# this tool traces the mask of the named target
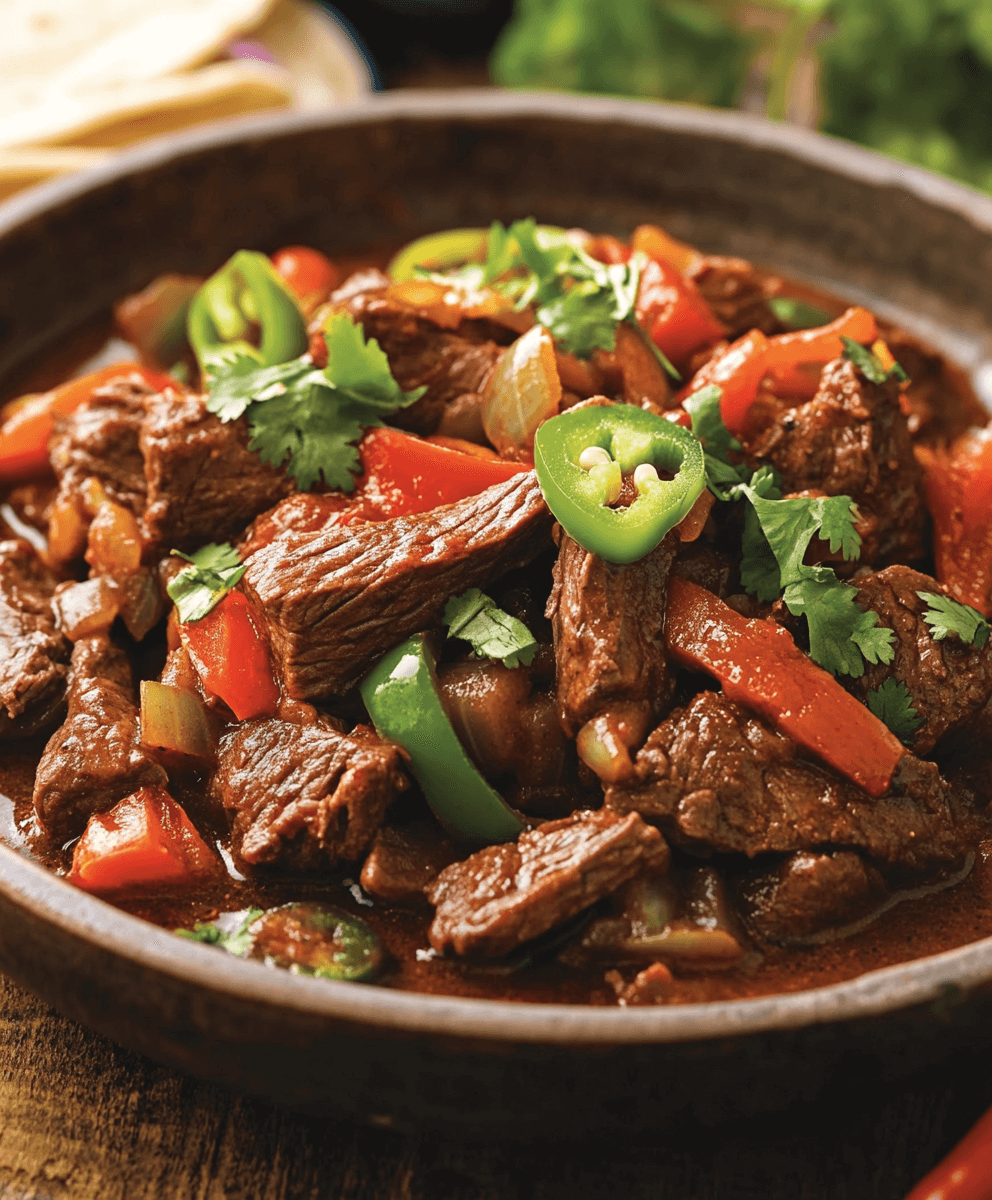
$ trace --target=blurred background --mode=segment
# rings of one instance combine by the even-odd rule
[[[344,102],[372,89],[487,85],[600,93],[739,109],[823,130],[992,191],[992,0],[660,0],[340,0],[334,6],[309,0],[160,0],[153,14],[127,0],[45,0],[0,0],[7,47],[0,46],[0,196],[50,176],[98,161],[115,147],[186,124],[245,111],[290,106],[309,108]]]

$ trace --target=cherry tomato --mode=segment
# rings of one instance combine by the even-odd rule
[[[303,246],[287,246],[272,254],[272,262],[277,272],[295,295],[302,298],[318,293],[329,293],[337,284],[341,275],[338,269],[325,255],[315,249]]]

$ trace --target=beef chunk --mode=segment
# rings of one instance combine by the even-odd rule
[[[50,601],[56,582],[27,541],[9,540],[0,542],[0,740],[37,734],[49,728],[58,717],[64,697],[70,645],[58,630]]]
[[[768,304],[768,297],[774,294],[779,284],[777,279],[762,275],[750,262],[739,258],[711,255],[704,257],[690,269],[689,275],[718,319],[726,326],[730,337],[737,338],[756,326],[768,335],[781,332],[785,329]]]
[[[637,782],[609,787],[605,803],[618,813],[636,811],[660,821],[665,833],[685,845],[752,856],[769,851],[784,852],[834,846],[860,848],[879,861],[917,872],[958,863],[967,851],[970,834],[951,789],[932,764],[906,754],[887,794],[877,799],[823,767],[797,757],[797,746],[741,707],[716,693],[702,692],[685,708],[677,710],[653,732],[636,758]]]
[[[893,630],[895,657],[891,663],[867,663],[863,677],[843,680],[848,689],[866,704],[868,693],[878,688],[889,677],[905,684],[922,723],[912,738],[912,749],[918,755],[926,754],[943,734],[966,724],[992,697],[992,640],[980,649],[962,642],[956,633],[936,642],[923,618],[929,607],[916,593],[921,591],[947,595],[947,590],[931,577],[899,564],[856,579],[859,607],[879,613],[879,624]]]
[[[668,572],[680,541],[673,530],[652,552],[636,562],[624,565],[612,564],[588,552],[562,531],[547,612],[552,622],[557,663],[557,694],[561,725],[572,738],[585,722],[621,704],[643,709],[646,719],[662,715],[670,699],[671,685],[665,652],[664,631]]]
[[[380,739],[371,729],[360,726],[348,735],[329,719],[312,713],[311,721],[297,724],[270,717],[243,721],[220,741],[217,770],[210,784],[211,796],[233,814],[232,844],[244,862],[252,866],[273,864],[304,871],[332,865],[340,858],[351,861],[359,858],[369,845],[391,800],[407,785],[399,748]]]
[[[667,863],[668,849],[659,832],[632,813],[622,818],[606,810],[580,811],[522,834],[516,843],[488,847],[444,870],[430,886],[426,895],[437,910],[430,931],[430,943],[439,953],[450,949],[459,954],[503,955],[585,909],[633,877],[643,867],[660,871]]]
[[[54,431],[49,443],[50,458],[60,484],[57,504],[77,495],[86,478],[97,478],[110,499],[122,505],[140,517],[145,505],[146,484],[143,460],[139,446],[139,433],[144,414],[144,401],[155,392],[140,375],[122,368],[122,376],[93,391],[93,396],[70,414],[54,416]]]
[[[438,693],[459,739],[482,774],[500,791],[512,806],[524,812],[550,816],[566,815],[575,809],[578,789],[576,748],[561,730],[553,695],[538,684],[542,659],[551,660],[551,647],[544,647],[532,667],[507,668],[500,662],[471,660],[441,665],[438,674]]]
[[[458,859],[458,850],[434,821],[418,821],[400,827],[386,826],[379,829],[362,869],[360,881],[365,890],[383,899],[394,901],[423,899],[425,888],[448,866]]]
[[[533,473],[522,473],[475,496],[429,513],[345,528],[332,527],[312,534],[285,532],[249,558],[242,586],[263,614],[288,695],[303,700],[345,694],[384,651],[413,633],[438,624],[448,598],[474,586],[482,587],[511,569],[526,564],[546,545],[552,521]]]
[[[783,494],[806,492],[823,495],[848,495],[858,504],[864,522],[859,526],[863,539],[860,561],[865,564],[884,566],[894,561],[916,561],[926,552],[927,519],[919,468],[914,457],[907,423],[900,406],[898,384],[893,380],[877,386],[863,377],[849,360],[836,359],[824,368],[816,397],[782,413],[746,450],[760,461],[770,462],[781,474]]]
[[[292,494],[258,517],[247,530],[238,548],[243,561],[257,550],[267,545],[283,532],[290,530],[300,533],[312,533],[336,523],[341,513],[351,503],[338,494],[300,492]]]
[[[34,806],[41,825],[54,840],[62,843],[81,832],[91,814],[104,812],[142,786],[166,785],[166,771],[140,748],[139,717],[128,658],[104,634],[79,640],[73,649],[68,685],[68,714],[65,723],[48,741],[37,771],[34,792]]]
[[[294,485],[284,471],[267,466],[248,448],[249,430],[244,418],[225,424],[207,410],[203,396],[166,393],[148,400],[139,440],[147,483],[147,501],[142,518],[147,541],[164,549],[191,550],[208,541],[223,541],[244,528],[252,519],[291,492]]]
[[[867,915],[884,901],[886,890],[881,874],[852,850],[832,853],[799,852],[787,858],[775,868],[751,873],[740,881],[738,893],[746,920],[753,930],[766,941],[787,942],[809,938],[829,929],[845,926]]]
[[[444,329],[393,297],[388,287],[378,286],[377,273],[367,272],[361,288],[351,280],[332,296],[332,307],[348,312],[363,328],[367,338],[375,338],[388,357],[393,376],[405,391],[426,385],[427,392],[412,405],[398,412],[391,420],[400,427],[422,434],[434,433],[448,405],[467,393],[481,393],[506,344],[516,335],[511,331],[500,329],[485,321],[463,320],[457,329]]]

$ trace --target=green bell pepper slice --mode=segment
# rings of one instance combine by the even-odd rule
[[[621,564],[634,562],[646,555],[687,515],[705,486],[705,463],[703,446],[691,432],[668,420],[628,404],[575,408],[549,420],[538,428],[534,443],[535,470],[548,506],[567,533],[584,548],[609,562]],[[618,492],[621,477],[643,463],[677,472],[673,480],[650,479],[642,484],[637,497],[629,507],[608,508],[609,491]],[[578,464],[581,453],[589,447],[601,447],[612,459],[586,470]]]
[[[524,829],[523,823],[474,766],[460,742],[443,707],[436,685],[435,661],[425,634],[417,634],[389,651],[359,685],[363,701],[379,733],[400,745],[409,754],[412,770],[434,814],[453,838],[481,845],[514,841]]]
[[[267,256],[259,252],[243,250],[237,252],[202,285],[191,303],[187,319],[187,335],[203,373],[207,374],[212,363],[233,353],[252,357],[262,366],[273,366],[295,359],[307,349],[308,341],[305,322],[296,299],[278,274]],[[261,346],[256,348],[245,339],[254,322],[261,327]]]
[[[393,282],[403,282],[414,279],[418,267],[441,271],[460,266],[466,262],[481,261],[484,257],[488,230],[483,228],[459,228],[440,232],[424,236],[410,243],[398,252],[390,262],[387,271]]]

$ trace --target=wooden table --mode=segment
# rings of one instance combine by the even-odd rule
[[[870,1107],[853,1094],[845,1112],[794,1113],[783,1127],[767,1120],[751,1127],[665,1129],[655,1139],[583,1141],[575,1146],[546,1143],[538,1129],[529,1145],[469,1144],[434,1134],[411,1136],[303,1117],[180,1074],[127,1051],[65,1019],[0,976],[0,1199],[5,1200],[189,1200],[613,1200],[898,1200],[992,1102],[991,1064],[979,1059],[966,1080],[929,1075]]]

